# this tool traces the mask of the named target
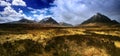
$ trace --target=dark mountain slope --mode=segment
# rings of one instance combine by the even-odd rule
[[[101,23],[112,24],[117,24],[119,23],[115,20],[112,20],[110,19],[106,16],[99,13],[97,13],[97,14],[93,16],[89,19],[83,22],[82,24],[97,23]]]
[[[101,27],[102,26],[112,26],[115,25],[113,26],[119,25],[119,22],[115,21],[117,20],[112,20],[106,16],[100,13],[97,13],[97,14],[93,16],[89,19],[80,24],[79,26],[97,26]]]
[[[48,17],[43,19],[38,23],[45,24],[54,24],[59,25],[59,23],[55,21],[52,17]]]

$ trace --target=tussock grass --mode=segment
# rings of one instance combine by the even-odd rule
[[[36,27],[34,26],[28,25],[28,28],[27,26],[23,24],[24,25],[6,25],[6,27],[1,26],[3,28],[0,28],[0,56],[119,56],[120,50],[119,45],[120,39],[120,35],[119,33],[120,29],[118,28],[86,28],[68,27],[40,27],[40,25]],[[9,28],[5,28],[7,27],[11,27]]]

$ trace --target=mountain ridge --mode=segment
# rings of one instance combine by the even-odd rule
[[[106,16],[100,13],[96,13],[98,14],[94,15],[90,18],[80,24],[80,26],[107,26],[116,25],[120,24],[120,23],[115,20],[112,20]]]
[[[120,26],[120,23],[115,20],[112,20],[108,17],[100,13],[97,13],[85,21],[78,25],[74,25],[75,26],[79,26],[77,27],[84,26]],[[38,22],[33,20],[28,20],[30,19],[23,18],[18,21],[16,21],[4,23],[2,24],[39,24],[45,26],[43,25],[52,26],[61,26],[72,27],[74,26],[71,24],[69,24],[65,22],[58,22],[51,17],[47,17],[45,18],[44,18]]]
[[[35,21],[31,20],[29,20],[24,18],[22,19],[21,19],[17,21],[10,22],[4,23],[2,24],[26,24],[37,23]]]

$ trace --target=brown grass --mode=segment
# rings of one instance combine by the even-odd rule
[[[34,27],[30,25],[30,26],[27,27],[26,25],[10,25],[10,28],[8,25],[5,27],[3,27],[5,25],[1,26],[0,27],[2,27],[4,28],[0,28],[0,56],[119,56],[120,48],[119,44],[120,40],[120,29],[118,28],[86,28],[68,27],[39,27],[39,26],[35,28],[35,25]]]

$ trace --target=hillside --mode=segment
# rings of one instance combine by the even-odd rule
[[[81,23],[80,26],[94,26],[98,27],[107,26],[114,26],[112,25],[116,26],[114,25],[119,25],[120,23],[115,20],[112,20],[106,16],[100,13],[97,13],[97,14],[93,16],[89,19]]]

